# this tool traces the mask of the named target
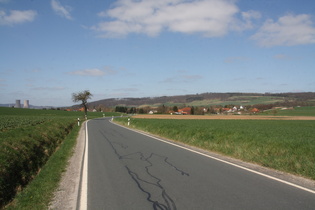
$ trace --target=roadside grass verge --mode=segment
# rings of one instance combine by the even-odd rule
[[[76,143],[77,136],[80,128],[79,126],[75,126],[60,146],[60,148],[51,156],[47,162],[40,171],[38,175],[32,180],[22,192],[18,193],[13,202],[5,208],[10,210],[17,209],[48,209],[49,203],[53,196],[54,191],[57,188],[63,172],[65,171],[69,160],[73,153],[73,149]]]
[[[216,152],[245,161],[255,163],[267,167],[305,177],[315,180],[315,121],[269,120],[180,120],[158,119],[143,119],[131,118],[131,122],[130,127],[142,130],[147,132],[208,150]],[[129,122],[127,118],[116,118],[115,122],[125,125]]]
[[[47,201],[51,191],[50,185],[57,187],[54,182],[61,176],[60,170],[54,169],[54,164],[47,165],[56,154],[63,153],[68,154],[60,149],[70,142],[67,138],[71,138],[72,135],[77,135],[79,128],[77,124],[78,118],[84,122],[84,112],[70,112],[58,110],[43,110],[0,107],[0,209],[12,202],[7,208],[20,209],[45,209],[44,204],[41,204],[40,197],[42,196],[43,203]],[[122,115],[119,113],[114,113],[88,112],[88,119],[95,118]],[[41,179],[44,170],[53,175]],[[35,183],[33,188],[28,191],[28,183]],[[65,170],[61,162],[56,167]],[[18,200],[13,200],[18,193]],[[28,199],[31,204],[26,204]],[[55,175],[51,170],[56,171]],[[32,207],[32,200],[35,200]],[[43,181],[34,181],[38,179]],[[63,156],[58,156],[62,159]]]
[[[0,206],[3,206],[12,200],[17,193],[27,186],[29,182],[33,180],[41,169],[60,146],[68,134],[76,127],[78,127],[72,119],[66,118],[60,118],[56,119],[54,118],[43,122],[34,126],[34,125],[25,126],[7,130],[0,133]]]

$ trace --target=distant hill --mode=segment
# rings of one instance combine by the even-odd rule
[[[0,104],[0,107],[11,107],[15,104]]]
[[[134,98],[114,98],[106,99],[90,102],[89,103],[89,108],[106,107],[113,107],[117,106],[136,107],[146,106],[157,107],[162,105],[169,106],[193,106],[206,107],[219,105],[223,106],[228,105],[245,105],[268,104],[278,104],[280,105],[285,103],[295,105],[315,105],[315,92],[285,93],[236,93],[230,92],[232,93],[208,93],[194,94],[171,96],[152,97]],[[75,105],[74,108],[80,105]]]

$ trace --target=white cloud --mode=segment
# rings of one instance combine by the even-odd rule
[[[98,76],[111,75],[116,73],[117,72],[109,67],[105,67],[104,70],[96,69],[98,68],[90,69],[81,70],[70,72],[68,73],[72,75],[91,76],[96,76],[96,77]]]
[[[163,30],[190,34],[197,33],[207,37],[219,37],[223,36],[232,30],[243,30],[251,27],[251,19],[260,17],[259,13],[254,11],[244,12],[242,15],[243,20],[238,20],[235,16],[240,12],[234,0],[179,0],[118,0],[114,7],[106,11],[102,11],[97,15],[109,19],[100,23],[90,28],[96,31],[100,32],[101,36],[106,37],[124,37],[131,33],[145,34],[149,36],[158,36]]]
[[[70,7],[66,6],[65,7],[61,5],[59,1],[55,0],[52,0],[51,3],[52,8],[55,12],[57,14],[60,16],[65,18],[71,20],[73,19],[70,13],[70,12],[72,9]]]
[[[244,12],[241,13],[243,18],[246,20],[257,19],[261,18],[261,16],[260,12],[252,10],[248,10],[250,11]]]
[[[264,47],[281,46],[289,46],[307,44],[315,44],[315,28],[311,19],[311,16],[306,14],[295,15],[289,14],[290,15],[283,16],[278,19],[278,21],[274,21],[270,19],[268,19],[255,35],[250,38],[257,41],[259,45]]]
[[[254,19],[260,19],[261,17],[261,13],[257,11],[251,10],[244,12],[241,13],[242,18],[244,21],[244,23],[240,23],[241,27],[242,26],[241,30],[243,29],[252,28],[254,27],[252,21]]]
[[[84,69],[86,70],[82,70],[70,72],[70,74],[74,75],[89,76],[102,76],[106,73],[98,69]]]
[[[0,25],[11,25],[18,24],[26,22],[32,22],[35,18],[37,14],[37,12],[32,10],[18,11],[20,10],[11,10],[9,14],[2,10],[0,10]]]

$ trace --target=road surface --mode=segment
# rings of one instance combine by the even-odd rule
[[[268,209],[315,209],[315,191],[293,186],[248,170],[212,158],[150,137],[113,124],[106,118],[87,121],[87,144],[85,154],[85,166],[83,170],[83,177],[80,209],[170,209]]]

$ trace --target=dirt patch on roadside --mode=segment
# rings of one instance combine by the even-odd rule
[[[48,208],[50,210],[67,210],[82,209],[78,205],[80,191],[81,173],[85,147],[85,134],[86,136],[85,123],[87,122],[83,122],[77,138],[77,143],[74,149],[74,154],[70,159],[66,170],[62,176],[58,189],[54,192],[54,196]]]
[[[155,119],[217,119],[224,120],[222,119],[231,120],[315,120],[315,116],[272,116],[252,115],[136,115],[132,117],[134,118]]]

